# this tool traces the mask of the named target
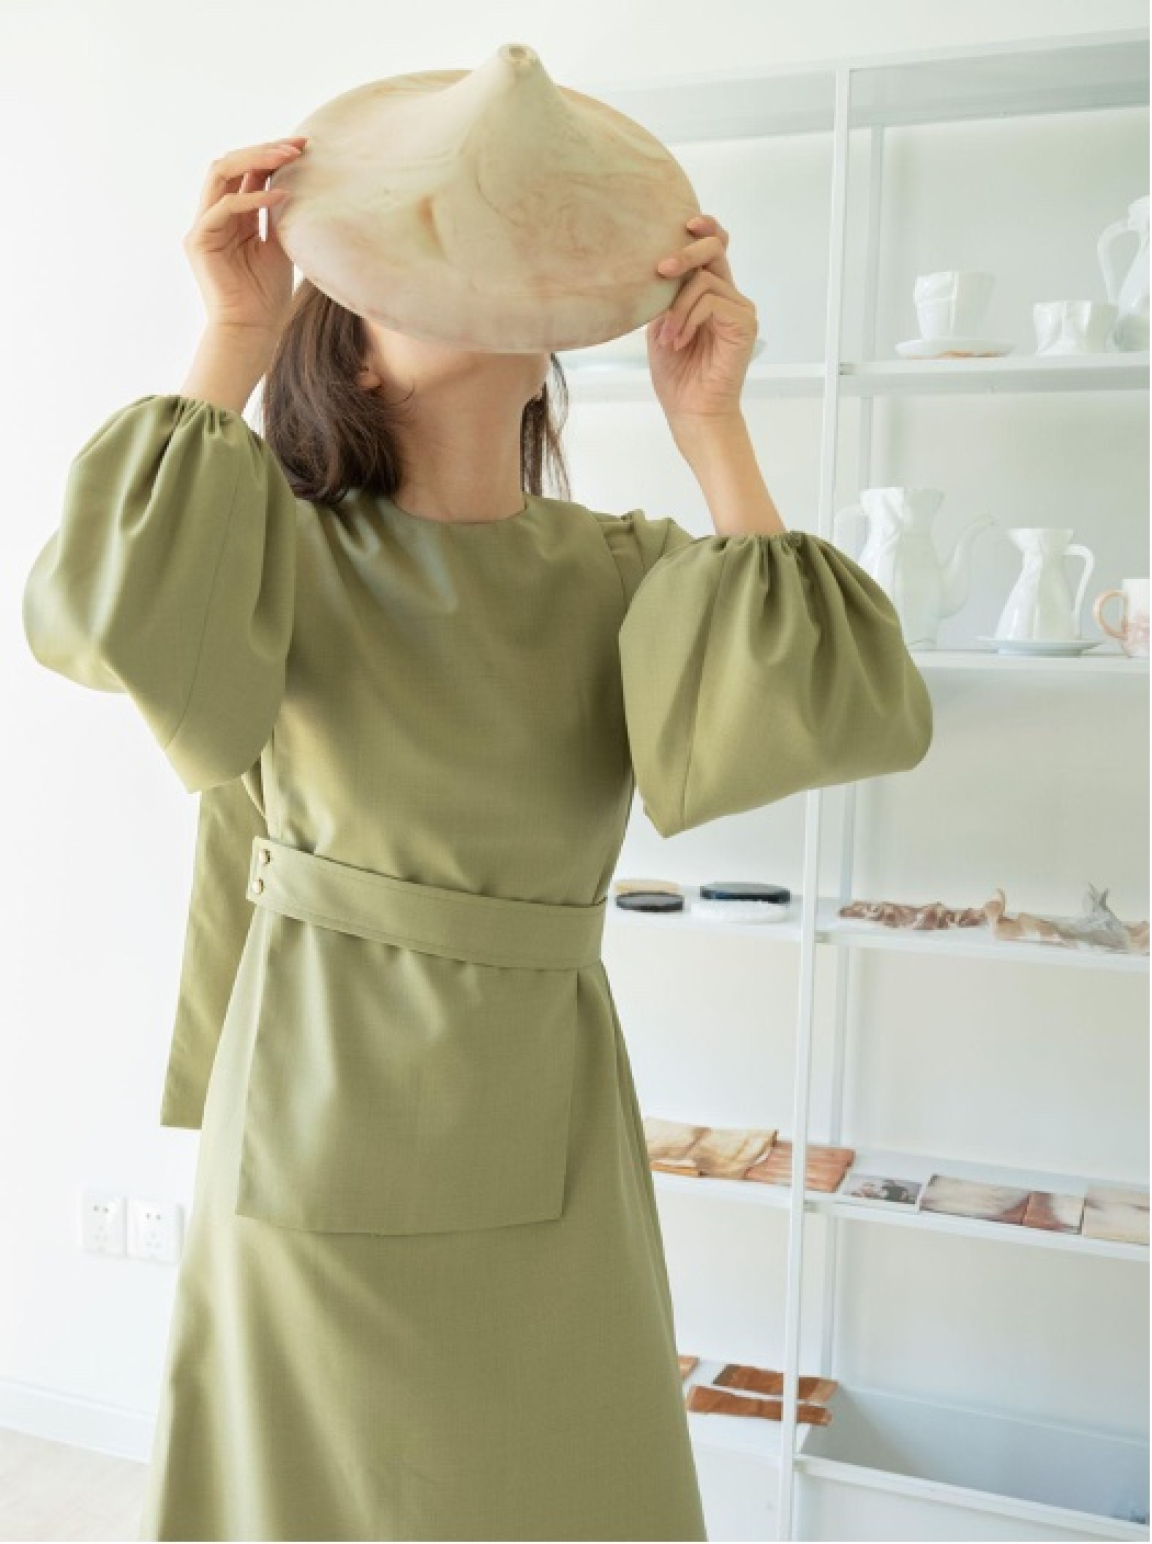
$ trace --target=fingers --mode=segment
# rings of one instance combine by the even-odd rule
[[[746,331],[749,337],[755,337],[756,321],[749,303],[742,303],[744,298],[723,293],[706,292],[699,296],[685,319],[683,326],[673,346],[676,349],[687,347],[703,323],[710,317],[715,317],[717,321],[730,323],[742,333]]]
[[[692,332],[700,323],[695,311],[702,295],[712,295],[746,311],[755,312],[753,302],[708,268],[702,268],[693,273],[681,287],[674,302],[667,312],[655,319],[656,341],[668,345],[687,341]]]
[[[308,136],[287,136],[284,140],[245,147],[224,154],[212,162],[202,192],[196,216],[197,221],[226,195],[242,191],[246,194],[263,185],[269,175],[287,162],[296,159],[303,151]]]
[[[666,277],[674,277],[691,269],[705,266],[731,284],[735,282],[726,255],[730,235],[713,216],[701,215],[686,222],[686,228],[692,231],[696,237],[680,250],[661,259],[656,270]]]
[[[243,193],[235,192],[226,194],[209,207],[207,211],[199,217],[194,228],[195,235],[222,230],[238,216],[277,203],[287,195],[286,190],[265,188]]]

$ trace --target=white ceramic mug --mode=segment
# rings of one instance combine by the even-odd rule
[[[1119,640],[1124,653],[1132,657],[1149,658],[1149,577],[1123,578],[1122,588],[1105,591],[1096,598],[1093,605],[1093,616],[1103,631]],[[1119,597],[1122,604],[1121,625],[1119,630],[1111,626],[1103,615],[1105,604],[1113,597]]]
[[[1119,315],[1117,304],[1084,300],[1059,300],[1036,303],[1033,308],[1034,322],[1037,338],[1037,354],[1047,355],[1104,352],[1110,335]]]
[[[995,275],[986,272],[950,270],[920,275],[915,279],[914,296],[922,339],[931,339],[978,336],[995,281]]]

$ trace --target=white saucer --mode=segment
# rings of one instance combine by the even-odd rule
[[[948,338],[917,338],[896,344],[897,353],[903,358],[928,359],[954,355],[964,357],[1004,356],[1012,352],[1015,347],[1015,342],[968,336],[956,336]]]
[[[994,645],[996,652],[1016,654],[1058,656],[1075,656],[1097,647],[1105,640],[1054,640],[1006,639],[979,635],[978,642]]]

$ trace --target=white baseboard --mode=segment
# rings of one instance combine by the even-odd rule
[[[141,1412],[9,1379],[0,1379],[0,1426],[27,1434],[145,1463],[149,1462],[155,1418]]]

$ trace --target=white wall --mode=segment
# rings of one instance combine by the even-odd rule
[[[474,66],[504,40],[530,41],[556,79],[572,86],[851,54],[1143,25],[1137,0],[1002,0],[913,7],[901,0],[552,5],[219,4],[8,2],[0,15],[0,121],[6,155],[7,237],[0,247],[7,367],[0,385],[8,506],[0,568],[9,888],[1,932],[6,990],[0,1068],[0,1420],[75,1432],[138,1451],[156,1400],[175,1271],[79,1254],[74,1240],[76,1191],[84,1184],[188,1200],[198,1139],[156,1124],[189,881],[195,809],[124,700],[83,690],[38,668],[23,643],[18,604],[26,570],[55,523],[69,458],[114,408],[146,392],[177,390],[201,324],[200,302],[181,249],[208,161],[228,147],[287,132],[315,105],[366,79],[422,68]],[[1144,1043],[1133,981],[1001,966],[985,977],[873,958],[861,974],[863,1063],[849,1136],[1136,1180],[1143,1171]],[[1134,694],[1053,695],[955,682],[940,690],[940,753],[899,785],[865,789],[859,817],[872,836],[859,891],[977,904],[1003,883],[1011,905],[1077,911],[1087,879],[1106,885],[1121,916],[1147,915],[1144,806],[1122,801],[1119,768],[1145,758]],[[892,134],[884,239],[880,352],[915,332],[909,289],[915,273],[945,266],[993,268],[999,280],[988,323],[1029,351],[1032,299],[1103,293],[1094,258],[1097,233],[1147,187],[1146,114],[1129,111],[1053,120],[961,125]],[[871,478],[946,488],[941,541],[985,510],[1001,524],[1068,523],[1099,555],[1091,593],[1147,569],[1145,461],[1136,454],[1146,397],[965,397],[881,404]],[[605,948],[646,1108],[718,1122],[790,1122],[791,952],[698,944],[673,961],[648,938]],[[983,1358],[950,1349],[947,1325],[966,1299],[953,1256],[924,1255],[925,1288],[899,1305],[919,1358],[913,1363],[854,1323],[842,1354],[873,1381],[1135,1430],[1142,1418],[1140,1381],[1075,1305],[1091,1290],[1101,1324],[1130,1311],[1131,1275],[1093,1262],[1069,1271],[1027,1251],[1031,1306],[1053,1328],[1077,1322],[1055,1365],[995,1305],[1017,1265],[987,1248],[993,1310]],[[829,160],[825,139],[683,150],[703,203],[731,228],[733,271],[757,304],[773,359],[821,357]],[[772,1276],[739,1265],[778,1261],[781,1234],[749,1235],[750,1217],[716,1218],[689,1200],[664,1211],[684,1350],[776,1360]],[[605,510],[643,507],[707,532],[707,511],[654,406],[573,407],[568,437],[575,498]],[[661,843],[637,812],[620,873],[799,879],[801,801]],[[788,525],[813,525],[821,410],[815,401],[747,403],[765,474]],[[941,633],[944,644],[989,631],[1016,565],[991,537],[976,542],[972,601]],[[860,1291],[889,1269],[907,1284],[922,1244],[873,1237],[857,1246]],[[991,1119],[955,1096],[957,1045],[985,1062]],[[838,505],[855,498],[855,409],[847,408]],[[758,1039],[766,1012],[780,1015],[781,1044]],[[731,1303],[723,1345],[713,1308]]]

